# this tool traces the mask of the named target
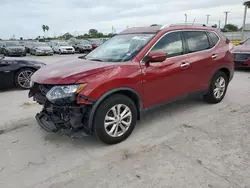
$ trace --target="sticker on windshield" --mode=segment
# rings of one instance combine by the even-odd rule
[[[131,39],[135,40],[148,40],[149,38],[149,36],[136,36]]]

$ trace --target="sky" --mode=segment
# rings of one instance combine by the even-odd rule
[[[0,34],[0,38],[5,39],[9,39],[15,35],[15,38],[23,37],[24,38],[33,38],[44,35],[42,28],[43,24],[48,25],[50,29],[46,36],[57,36],[68,32],[74,35],[85,34],[89,29],[94,28],[103,33],[112,33],[112,25],[118,33],[128,27],[143,26],[154,24],[161,24],[184,23],[186,13],[190,24],[195,18],[195,23],[206,23],[206,15],[210,14],[209,21],[209,25],[218,24],[220,19],[222,28],[225,22],[225,16],[224,11],[231,11],[228,15],[228,23],[237,24],[240,28],[243,23],[244,6],[243,5],[244,0],[157,0],[0,0],[0,15],[1,21]],[[250,20],[247,18],[247,24]]]

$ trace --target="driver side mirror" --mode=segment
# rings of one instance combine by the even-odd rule
[[[147,63],[151,63],[162,62],[166,60],[167,56],[168,55],[164,52],[158,51],[153,51],[149,53],[144,59],[145,62]]]
[[[88,54],[84,54],[84,55],[77,57],[80,59],[85,59],[85,56]]]
[[[244,43],[244,41],[242,41],[238,43],[240,44],[238,45],[243,45]]]

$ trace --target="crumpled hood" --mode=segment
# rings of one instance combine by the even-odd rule
[[[238,46],[235,46],[233,50],[233,52],[249,52],[250,54],[250,46],[246,45],[242,45]]]
[[[34,73],[31,79],[34,82],[42,84],[72,84],[84,77],[90,75],[113,68],[119,66],[119,63],[100,62],[96,61],[90,61],[82,59],[75,59],[71,61],[69,60],[61,61],[57,63],[45,66]]]

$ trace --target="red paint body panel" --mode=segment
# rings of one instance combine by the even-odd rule
[[[217,32],[217,29],[206,27],[194,27],[185,26],[185,28],[179,26],[177,27],[171,27],[161,30],[157,27],[140,28],[138,29],[134,28],[123,31],[121,34],[134,33],[155,33],[156,35],[148,43],[131,61],[119,63],[101,62],[78,59],[71,62],[62,62],[52,65],[47,66],[37,71],[32,77],[32,81],[43,84],[62,84],[89,83],[80,94],[88,97],[97,101],[103,95],[112,89],[125,87],[135,90],[140,96],[143,108],[147,108],[187,94],[189,93],[208,88],[211,80],[215,72],[221,68],[227,68],[230,72],[232,78],[234,68],[233,57],[229,49],[229,43],[224,36]],[[142,60],[154,44],[167,32],[179,30],[190,30],[203,30],[216,31],[221,38],[219,43],[213,48],[209,50],[167,58],[164,62],[146,64]],[[86,104],[87,100],[78,98],[77,102]],[[180,64],[188,62],[189,66],[183,67]],[[216,54],[216,59],[211,57]]]

